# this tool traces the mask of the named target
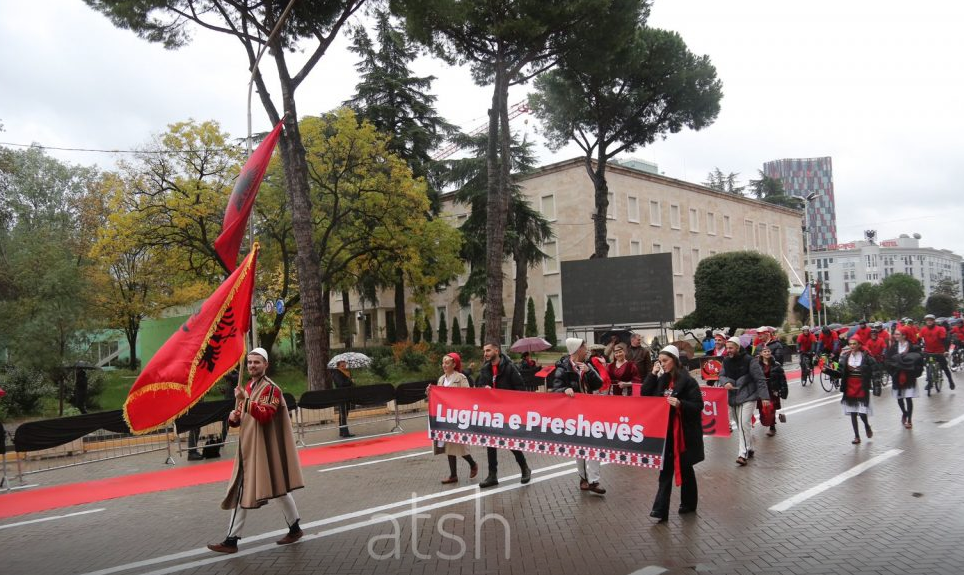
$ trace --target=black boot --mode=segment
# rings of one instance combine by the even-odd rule
[[[496,476],[490,473],[479,485],[480,488],[486,488],[498,485],[498,480]]]
[[[521,467],[521,484],[526,484],[530,482],[531,478],[531,471],[529,467],[524,463]]]

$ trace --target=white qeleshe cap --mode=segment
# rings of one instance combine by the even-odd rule
[[[259,347],[255,348],[248,352],[248,355],[255,354],[260,355],[267,362],[269,361],[268,352],[263,348]]]

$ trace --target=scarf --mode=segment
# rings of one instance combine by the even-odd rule
[[[682,414],[680,403],[674,408],[676,412],[676,416],[673,420],[673,427],[672,431],[674,440],[674,476],[677,487],[682,486],[681,461],[681,456],[686,450],[681,418]],[[664,394],[671,395],[675,386],[675,377],[671,376]]]
[[[350,379],[351,379],[351,371],[346,368],[337,368],[341,373]]]

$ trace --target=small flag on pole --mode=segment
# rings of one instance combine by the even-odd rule
[[[245,356],[245,338],[250,326],[251,316],[250,312],[258,247],[257,242],[242,263],[202,305],[200,311],[190,317],[165,343],[151,359],[133,385],[124,404],[123,415],[134,434],[146,433],[164,426],[187,410],[201,399],[219,379],[241,364]]]
[[[230,271],[234,271],[248,220],[261,183],[280,135],[283,124],[283,118],[248,159],[237,178],[226,209],[221,233],[214,243],[215,250],[222,263]]]
[[[811,306],[809,288],[806,288],[797,300],[799,304],[805,308],[810,309]]]

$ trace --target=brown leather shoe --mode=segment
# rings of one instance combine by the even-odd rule
[[[208,544],[207,547],[209,550],[220,553],[233,554],[238,552],[238,547],[235,545],[233,546],[222,543],[216,544]]]
[[[590,485],[587,479],[581,479],[580,482],[579,486],[580,490],[585,491],[590,490]]]
[[[606,489],[600,486],[598,482],[594,482],[589,484],[588,489],[590,491],[597,494],[602,495],[606,494]]]
[[[277,545],[286,545],[291,544],[301,539],[304,534],[302,530],[299,530],[293,533],[289,532],[286,536],[276,542]]]
[[[458,477],[456,476],[451,476],[447,478],[442,480],[441,479],[441,484],[450,484],[457,483],[458,481]]]
[[[473,464],[470,468],[470,479],[474,478],[478,475],[479,469],[478,465],[477,464]]]

